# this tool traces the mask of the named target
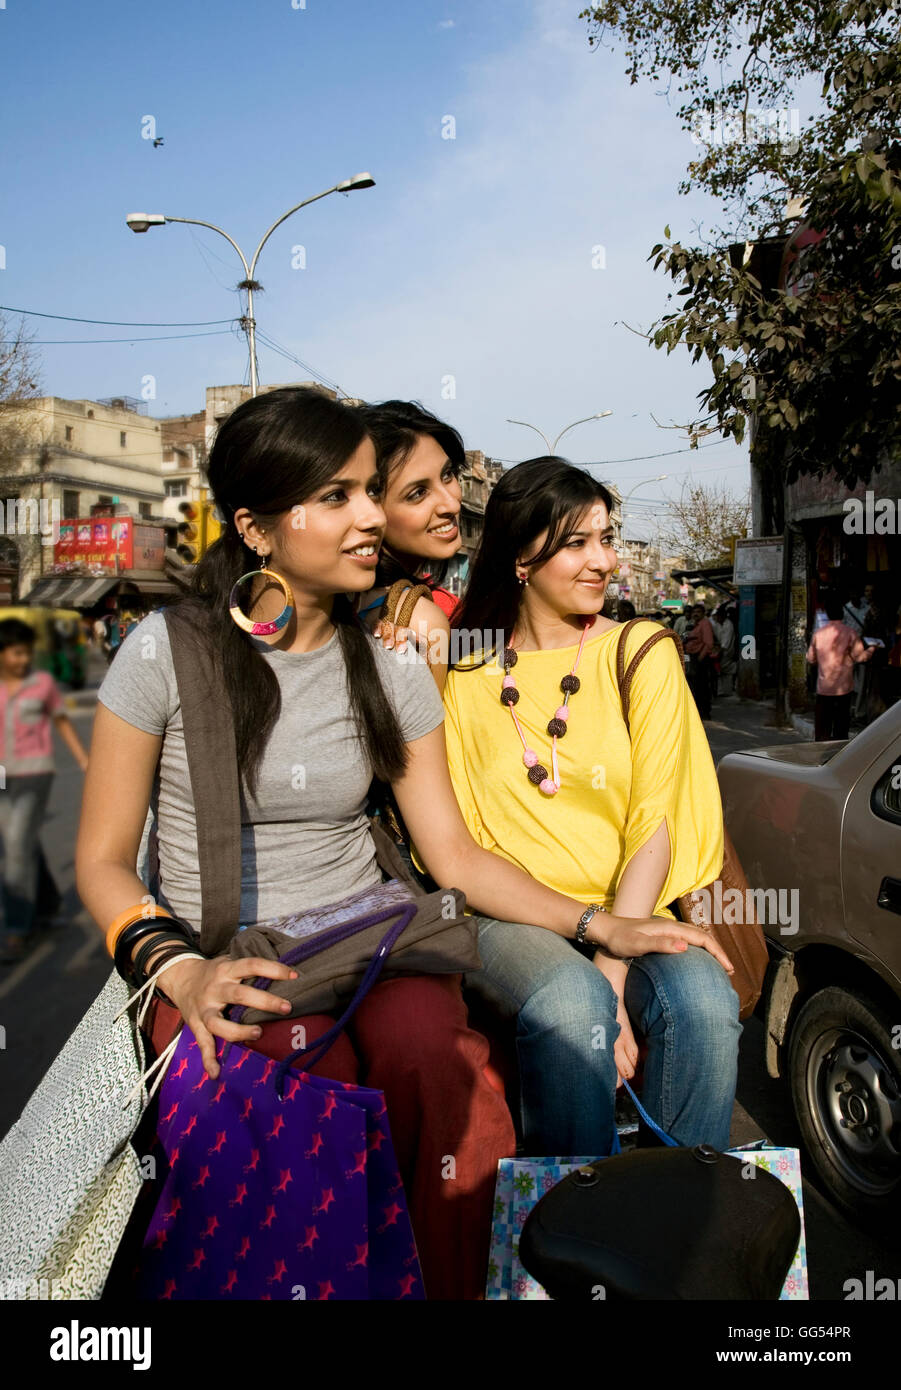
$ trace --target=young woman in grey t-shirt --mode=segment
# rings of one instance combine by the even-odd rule
[[[379,881],[364,823],[365,792],[372,775],[389,782],[424,863],[439,886],[461,888],[472,908],[486,917],[534,923],[565,937],[575,938],[585,906],[535,881],[520,868],[477,846],[465,826],[449,780],[439,697],[425,664],[382,651],[354,616],[347,594],[369,589],[385,525],[374,448],[361,413],[308,388],[282,388],[246,401],[222,425],[210,456],[207,475],[224,524],[221,538],[207,551],[192,577],[193,600],[201,605],[197,636],[210,642],[221,659],[232,714],[248,824],[242,828],[242,919],[282,903],[287,890],[296,912]],[[468,1026],[458,977],[434,976],[387,980],[373,988],[344,1036],[321,1064],[324,1074],[384,1089],[429,1298],[477,1298],[483,1286],[496,1160],[514,1151],[513,1128],[503,1098],[486,1073],[487,1043]],[[178,799],[178,709],[165,659],[142,660],[142,622],[126,640],[99,695],[76,856],[77,884],[84,903],[104,932],[135,908],[147,892],[134,867],[159,765],[160,875],[176,913],[198,927],[196,863],[178,853],[179,841],[191,835],[190,807]],[[178,960],[163,978],[174,1009],[158,1006],[154,1043],[164,1043],[180,1015],[196,1035],[208,1074],[217,1076],[215,1038],[233,1040],[279,1056],[290,1052],[289,1006],[243,982],[254,977],[287,979],[289,968],[268,960],[221,957]],[[580,939],[620,957],[685,950],[687,942],[723,954],[703,932],[687,924],[597,914],[581,924]],[[260,645],[229,614],[235,581],[263,562],[289,586],[293,600],[287,622]],[[322,740],[330,740],[327,770],[309,796],[284,797],[292,762],[315,761]],[[285,602],[279,586],[258,577],[243,607],[260,624],[276,619]],[[276,1016],[264,1027],[228,1022],[222,1012],[232,1004],[251,1005]],[[289,855],[274,853],[275,838],[292,835],[302,826]],[[307,1041],[313,1041],[332,1020],[307,1018]],[[293,678],[288,668],[299,670],[301,696],[282,698]],[[323,679],[304,682],[303,669],[320,665]],[[456,1179],[445,1182],[447,1156],[454,1156]],[[340,650],[337,680],[327,658]]]

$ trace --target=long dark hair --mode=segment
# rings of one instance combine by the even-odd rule
[[[227,612],[232,585],[245,572],[260,568],[260,559],[244,542],[233,521],[237,509],[246,507],[257,524],[267,529],[336,475],[369,433],[360,411],[337,403],[313,388],[288,387],[266,392],[241,404],[222,424],[210,454],[206,474],[224,525],[220,536],[201,558],[179,601],[201,605],[199,628],[205,633],[223,676],[233,715],[239,768],[251,793],[255,790],[261,756],[281,710],[280,686],[272,668]],[[351,708],[375,775],[388,782],[406,767],[407,753],[401,730],[379,677],[371,639],[362,627],[344,593],[335,595],[331,617],[337,628],[346,668]]]
[[[594,503],[601,502],[611,514],[614,500],[606,487],[584,470],[557,456],[544,456],[522,462],[504,473],[492,491],[486,506],[483,531],[473,562],[466,591],[454,617],[455,629],[476,632],[503,631],[506,639],[514,630],[523,592],[516,576],[516,559],[546,529],[547,537],[539,551],[522,565],[527,568],[547,561],[560,550],[574,526],[575,519]],[[479,664],[466,661],[454,664],[454,669],[475,669]],[[485,660],[495,651],[492,647]]]
[[[387,490],[391,475],[406,462],[421,436],[431,436],[445,452],[458,479],[465,467],[465,451],[462,438],[456,429],[441,420],[416,401],[389,400],[380,404],[365,405],[361,408],[369,432],[375,444],[378,467],[383,489]],[[406,564],[383,541],[374,586],[390,586],[399,579],[408,579],[412,583],[422,582],[418,575],[411,574]],[[429,578],[429,588],[439,587],[446,573],[447,562],[432,566]]]

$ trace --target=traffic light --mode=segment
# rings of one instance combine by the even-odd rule
[[[221,534],[221,524],[214,514],[213,503],[209,501],[181,502],[178,509],[185,519],[178,525],[179,541],[177,552],[187,564],[195,564]]]
[[[200,505],[189,502],[181,502],[178,509],[185,519],[178,526],[179,543],[176,551],[187,564],[193,564],[199,559],[202,552],[202,522]]]

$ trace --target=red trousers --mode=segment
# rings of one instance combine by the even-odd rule
[[[475,1300],[484,1292],[497,1160],[515,1153],[515,1132],[500,1080],[488,1064],[489,1042],[468,1024],[459,975],[398,978],[379,982],[360,1005],[348,1029],[310,1071],[315,1074],[380,1089],[385,1095],[392,1136],[408,1203],[429,1300]],[[264,1023],[262,1037],[251,1047],[279,1060],[292,1051],[291,1030],[302,1023],[309,1045],[335,1022],[329,1015],[313,1015]],[[155,1048],[160,1051],[173,1036],[180,1016],[170,1005],[157,1001],[150,1034]]]

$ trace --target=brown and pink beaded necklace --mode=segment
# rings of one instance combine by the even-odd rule
[[[512,646],[505,648],[503,660],[505,673],[500,696],[501,703],[508,707],[524,749],[523,758],[529,781],[549,797],[555,795],[561,786],[557,755],[557,741],[566,734],[569,714],[568,704],[570,695],[578,692],[581,682],[575,673],[580,661],[587,634],[595,620],[589,617],[584,624],[576,658],[568,674],[561,679],[560,686],[564,696],[563,702],[555,711],[547,726],[547,732],[552,738],[552,760],[553,778],[539,761],[537,752],[529,748],[514,707],[521,697],[510,669],[517,663],[518,655]]]

